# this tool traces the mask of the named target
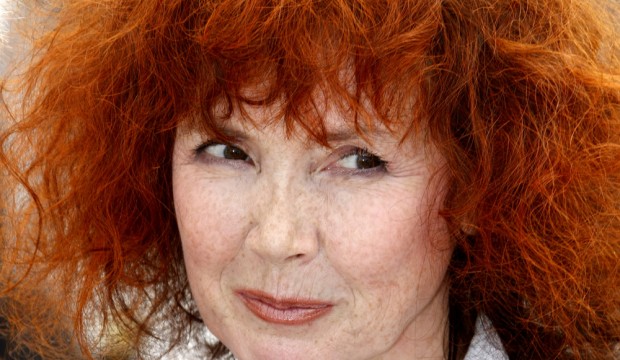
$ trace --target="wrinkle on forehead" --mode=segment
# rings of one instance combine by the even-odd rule
[[[352,142],[358,143],[360,139],[365,143],[371,146],[378,141],[384,143],[388,141],[401,145],[405,142],[401,129],[389,129],[381,122],[377,120],[368,123],[356,121],[353,115],[342,114],[336,107],[317,109],[320,123],[324,132],[320,141],[307,132],[298,122],[287,123],[282,114],[277,110],[277,105],[267,106],[262,106],[243,104],[244,111],[235,111],[231,116],[218,120],[216,127],[218,132],[224,135],[224,139],[237,140],[246,138],[246,133],[255,130],[260,132],[272,130],[276,128],[285,138],[298,140],[306,143],[306,146],[311,147],[318,143],[328,148],[338,144]]]
[[[190,121],[190,128],[203,129],[208,136],[224,139],[229,138],[224,130],[226,124],[235,123],[241,129],[255,128],[259,130],[274,126],[285,126],[285,135],[328,146],[331,141],[353,137],[359,137],[370,143],[378,136],[383,137],[388,133],[399,142],[404,142],[413,135],[417,135],[420,129],[420,119],[416,119],[413,109],[414,103],[414,95],[404,104],[398,104],[399,109],[394,108],[383,112],[375,106],[375,97],[356,91],[355,86],[349,85],[343,94],[343,88],[329,87],[326,83],[315,88],[312,97],[302,102],[290,98],[283,94],[275,98],[271,98],[270,87],[274,85],[268,79],[262,82],[241,88],[236,98],[222,96],[211,107]],[[350,81],[351,72],[343,72],[343,81]],[[295,104],[299,105],[294,112],[290,112],[290,107]]]

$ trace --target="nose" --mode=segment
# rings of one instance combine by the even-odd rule
[[[319,234],[316,226],[318,214],[310,185],[301,180],[288,177],[278,179],[274,177],[258,182],[254,216],[255,226],[250,232],[246,241],[253,252],[265,260],[275,264],[279,264],[294,261],[305,262],[309,261],[317,255],[320,247]]]

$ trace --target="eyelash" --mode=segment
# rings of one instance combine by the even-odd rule
[[[385,172],[387,169],[388,162],[384,160],[379,156],[373,153],[364,147],[354,147],[348,151],[341,156],[338,161],[339,162],[351,156],[356,155],[359,157],[365,157],[370,158],[375,164],[371,163],[372,167],[356,169],[345,168],[345,169],[353,171],[356,173],[364,174],[380,172]]]
[[[198,156],[202,154],[207,147],[214,144],[216,142],[210,141],[206,141],[208,142],[201,143],[193,149],[192,153],[196,156]]]
[[[253,162],[252,160],[243,149],[235,145],[228,143],[220,141],[213,140],[209,140],[197,146],[193,151],[194,157],[200,157],[205,155],[207,149],[211,146],[215,146],[219,145],[229,147],[241,151],[246,158],[247,159],[231,159],[223,158],[209,154],[210,158],[209,161],[216,161],[214,162],[223,161],[233,161],[237,162],[240,160],[244,163],[248,163],[252,164]]]
[[[376,155],[364,147],[351,147],[350,149],[341,155],[335,163],[339,163],[349,157],[354,155],[358,156],[355,166],[359,165],[360,157],[370,158],[371,162],[369,168],[353,168],[344,166],[339,168],[333,169],[339,172],[347,172],[356,174],[365,175],[381,172],[385,172],[387,169],[388,162],[382,159],[380,156]],[[244,150],[237,146],[232,144],[214,140],[209,140],[197,146],[193,151],[194,155],[197,157],[204,155],[208,147],[216,145],[220,145],[238,149],[246,155],[248,159],[243,161],[245,163],[253,163],[251,158],[246,154]],[[210,155],[210,161],[232,161],[237,162],[243,159],[228,159]],[[326,168],[330,169],[331,165]]]

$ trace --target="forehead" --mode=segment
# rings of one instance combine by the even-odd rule
[[[261,123],[283,122],[289,134],[299,129],[317,142],[324,143],[327,135],[325,120],[320,111],[325,102],[342,105],[340,109],[359,131],[379,123],[388,128],[405,134],[417,129],[418,121],[427,118],[429,77],[434,73],[436,36],[441,29],[441,2],[434,1],[394,2],[317,2],[307,1],[284,6],[249,6],[244,2],[227,2],[205,12],[206,20],[197,22],[200,26],[196,40],[196,62],[186,62],[193,66],[186,71],[195,74],[190,93],[197,89],[196,101],[189,95],[188,110],[198,103],[199,110],[195,125],[212,134],[217,132],[217,122],[233,115],[233,109],[244,109],[238,104],[269,105],[276,104],[278,114],[270,119],[263,119]],[[224,102],[224,111],[215,111]],[[175,121],[183,121],[185,117],[177,117]]]
[[[360,137],[370,142],[375,138],[389,136],[403,142],[407,137],[419,133],[419,122],[413,109],[415,100],[413,95],[405,101],[386,110],[376,106],[376,96],[357,91],[344,70],[340,78],[344,80],[348,79],[347,89],[343,93],[342,88],[335,89],[324,85],[317,85],[309,97],[304,98],[288,97],[285,93],[273,98],[270,82],[263,82],[258,85],[247,85],[240,88],[236,96],[226,94],[213,101],[210,107],[204,108],[189,122],[189,128],[202,130],[210,136],[225,138],[229,136],[235,137],[239,132],[264,129],[274,127],[282,127],[286,137],[296,136],[326,145],[331,142],[356,137]]]
[[[279,111],[270,106],[246,105],[243,111],[236,111],[230,116],[218,122],[217,127],[224,133],[233,137],[243,137],[244,133],[267,130],[274,130],[281,133],[282,137],[300,139],[307,142],[315,142],[331,144],[361,138],[370,143],[380,139],[393,139],[397,141],[403,136],[401,129],[397,128],[388,128],[380,121],[375,118],[361,121],[351,114],[345,113],[334,107],[317,110],[314,121],[321,130],[320,139],[316,139],[300,122],[293,120],[287,121]]]

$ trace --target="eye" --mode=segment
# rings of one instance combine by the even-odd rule
[[[227,160],[240,161],[251,162],[251,159],[247,153],[238,147],[233,145],[212,141],[206,143],[199,146],[194,152],[198,155],[203,154],[207,154],[215,158]]]
[[[380,157],[369,152],[368,150],[360,148],[354,148],[352,151],[346,154],[337,161],[337,164],[343,168],[351,169],[356,170],[361,170],[384,169],[386,165],[386,161],[382,160]]]

